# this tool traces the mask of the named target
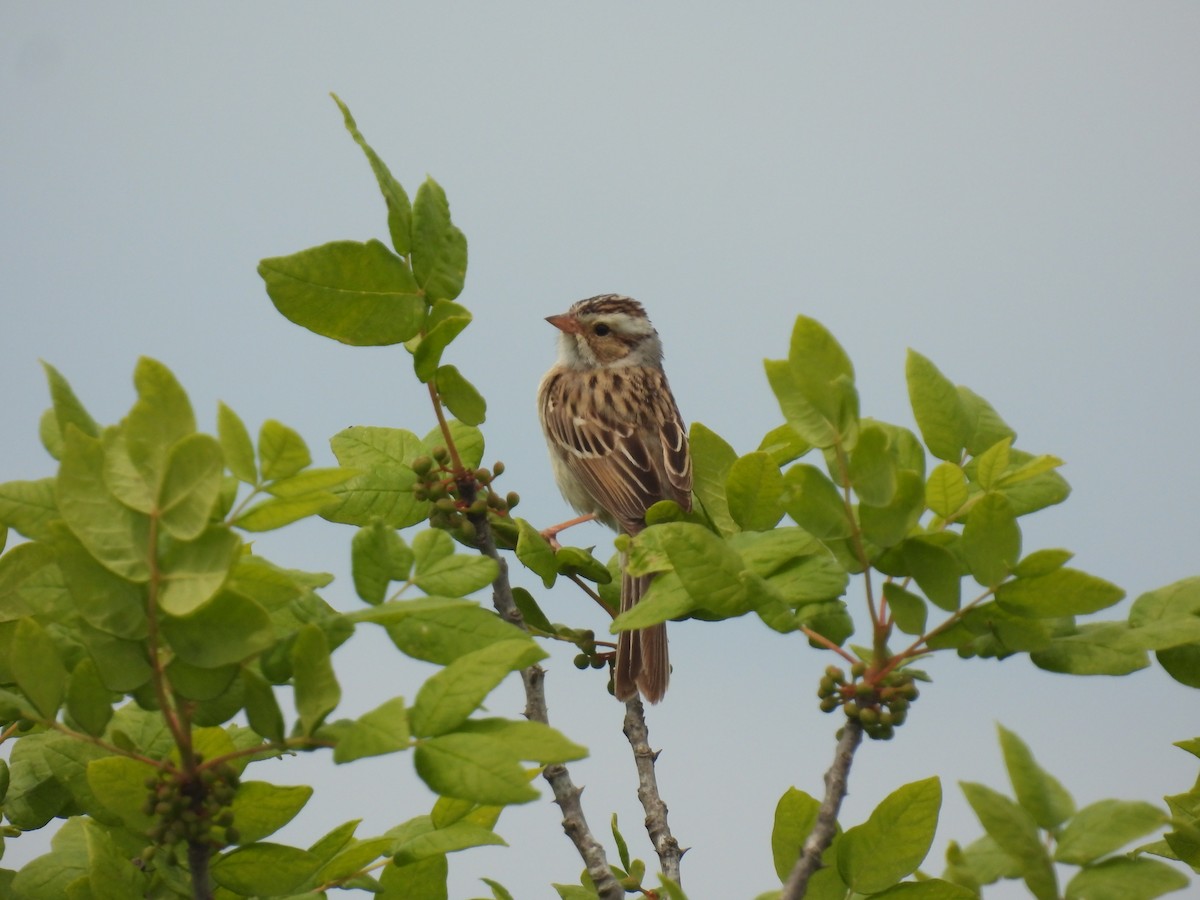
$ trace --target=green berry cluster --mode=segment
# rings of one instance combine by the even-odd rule
[[[818,695],[822,712],[832,712],[841,707],[848,718],[857,719],[868,736],[877,740],[891,740],[896,728],[905,722],[910,704],[918,698],[919,692],[912,677],[901,670],[894,670],[881,679],[866,678],[869,669],[864,662],[857,662],[852,666],[849,680],[843,670],[835,666],[829,666],[821,680]]]
[[[144,780],[148,793],[141,810],[145,815],[154,817],[155,821],[146,834],[151,843],[142,852],[140,858],[143,865],[149,863],[161,849],[177,863],[176,849],[181,844],[206,844],[216,849],[238,842],[240,836],[235,826],[231,805],[239,783],[238,773],[228,763],[219,763],[188,775],[175,769],[163,769]]]
[[[450,466],[452,460],[446,447],[438,446],[433,449],[431,456],[419,456],[409,464],[419,480],[413,489],[415,500],[431,502],[429,518],[431,526],[448,531],[464,543],[473,544],[476,539],[476,528],[473,520],[490,514],[506,518],[509,511],[519,503],[519,495],[514,491],[502,496],[493,488],[493,481],[504,472],[504,462],[497,461],[491,470],[484,467],[472,470],[455,471]]]
[[[590,630],[578,630],[568,635],[566,631],[560,632],[560,636],[564,637],[568,636],[576,645],[580,651],[574,658],[574,664],[577,669],[584,670],[588,668],[600,669],[607,665],[613,655],[611,652],[603,652],[598,649],[595,642],[595,632]]]

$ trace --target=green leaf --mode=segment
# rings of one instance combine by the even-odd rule
[[[1012,438],[1004,438],[989,448],[975,460],[975,479],[985,491],[990,491],[998,484],[1009,466]]]
[[[39,420],[39,438],[44,448],[52,458],[57,461],[61,459],[63,437],[53,408],[44,410]]]
[[[780,498],[783,493],[784,483],[778,468],[766,452],[757,451],[736,459],[730,468],[726,483],[726,493],[730,514],[743,531],[768,531],[776,525],[785,513]]]
[[[263,480],[270,481],[290,477],[311,464],[312,460],[308,447],[300,434],[293,429],[275,420],[266,420],[261,427],[258,442],[258,450]]]
[[[330,94],[342,113],[346,129],[365,154],[377,181],[387,207],[389,232],[393,246],[397,253],[404,256],[410,253],[412,209],[408,196],[398,181],[394,178],[386,165],[369,145],[359,130],[348,108],[336,94]]]
[[[413,564],[414,554],[397,532],[380,522],[376,522],[369,526],[361,528],[355,533],[351,543],[352,575],[356,592],[361,599],[370,604],[380,604],[385,598],[388,586],[393,581],[407,581]]]
[[[702,608],[713,615],[722,618],[741,615],[751,610],[746,588],[739,576],[745,567],[740,556],[724,541],[703,526],[682,522],[658,525],[639,534],[634,541],[629,561],[629,571],[635,574],[647,574],[654,566],[646,566],[656,560],[666,559],[693,602],[693,608]],[[617,617],[612,626],[612,632],[643,627],[664,620],[659,616],[668,611],[652,600],[652,594],[648,594],[640,603]]]
[[[290,256],[263,259],[257,268],[275,307],[289,320],[318,334],[354,346],[390,345],[407,341],[418,333],[425,317],[426,305],[407,263],[377,240],[365,242],[339,241],[308,249]]]
[[[134,380],[138,396],[124,423],[124,441],[130,460],[156,495],[165,473],[168,455],[176,443],[195,432],[196,428],[194,413],[186,393],[171,371],[162,363],[147,357],[141,357],[135,367]]]
[[[546,765],[584,759],[588,754],[588,749],[569,740],[560,732],[541,722],[513,720],[498,718],[469,719],[458,729],[458,733],[481,734],[499,741],[516,758]]]
[[[202,668],[214,668],[242,662],[264,651],[274,643],[275,637],[269,613],[258,603],[233,591],[221,590],[211,600],[183,616],[165,615],[160,622],[162,633],[174,652],[187,663]]]
[[[516,518],[518,533],[516,552],[518,560],[542,579],[544,586],[548,589],[555,583],[558,573],[554,550],[550,543],[542,536],[540,532],[524,519]]]
[[[414,606],[407,613],[383,622],[392,641],[405,654],[414,658],[445,665],[466,654],[502,641],[525,640],[526,636],[522,630],[504,621],[492,611],[482,608],[474,602],[440,598],[427,598],[438,602],[434,606],[423,605],[426,601],[401,601]],[[385,612],[385,606],[376,608]]]
[[[312,795],[313,789],[307,785],[295,786],[281,786],[259,781],[245,781],[240,783],[231,806],[241,843],[246,844],[257,842],[277,831],[293,819],[306,804]]]
[[[1058,893],[1054,870],[1046,849],[1040,840],[1036,823],[1030,814],[1008,798],[981,784],[962,782],[961,787],[969,803],[986,831],[1001,848],[1021,866],[1022,876],[1029,889],[1038,900],[1056,900]]]
[[[34,481],[11,481],[0,485],[0,520],[30,540],[44,540],[52,535],[50,524],[60,517],[55,500],[55,481],[52,477]]]
[[[82,545],[68,535],[61,535],[54,543],[55,560],[66,584],[74,608],[91,626],[121,638],[144,639],[147,633],[147,594],[145,585],[133,583],[117,576],[97,562]],[[42,545],[24,545],[31,547]]]
[[[341,691],[330,662],[330,652],[325,634],[315,624],[307,624],[298,631],[290,654],[294,673],[295,703],[300,716],[300,729],[302,734],[310,736],[341,700]]]
[[[910,349],[906,360],[906,375],[910,400],[915,418],[925,443],[936,457],[951,462],[960,462],[965,445],[971,434],[971,425],[958,390],[929,359]]]
[[[145,779],[155,771],[148,765],[137,760],[121,756],[107,756],[90,761],[87,766],[86,779],[89,787],[96,798],[106,809],[119,818],[126,828],[143,834],[155,820],[141,812],[141,808],[146,795]]]
[[[374,426],[355,425],[339,432],[329,439],[329,444],[341,465],[354,469],[370,469],[380,467],[401,467],[426,454],[425,446],[415,434],[402,428],[382,428]]]
[[[417,773],[430,788],[442,796],[453,797],[489,805],[504,805],[528,802],[537,798],[537,792],[529,784],[524,769],[503,743],[484,735],[465,733],[449,733],[423,741],[415,749],[414,763]]]
[[[1149,666],[1146,651],[1130,641],[1128,624],[1121,622],[1080,626],[1077,633],[1062,637],[1056,637],[1048,647],[1031,653],[1031,660],[1038,667],[1048,671],[1080,675],[1124,675]]]
[[[404,866],[389,866],[383,870],[380,881],[385,891],[378,900],[448,900],[447,880],[448,876],[448,863],[446,855],[438,855]]]
[[[415,557],[415,565],[418,572],[425,571],[454,554],[456,545],[452,538],[442,530],[430,529],[416,533],[413,539],[412,546]]]
[[[848,355],[829,331],[817,321],[805,316],[798,316],[793,329],[789,346],[788,361],[798,388],[806,400],[844,437],[849,430],[846,418],[848,407],[852,405],[856,413],[857,402],[848,403],[848,394],[853,394],[854,370]]]
[[[565,546],[555,551],[555,566],[558,573],[565,576],[577,576],[599,584],[607,584],[612,581],[612,575],[605,564],[595,558],[591,551],[576,547]]]
[[[71,719],[85,732],[95,737],[100,737],[112,716],[113,695],[101,682],[95,662],[89,657],[84,657],[75,667],[70,676],[66,691],[66,707]]]
[[[194,540],[174,543],[163,556],[160,565],[162,586],[158,601],[159,607],[170,615],[186,616],[200,608],[217,593],[235,562],[241,546],[240,539],[224,525],[214,525]]]
[[[819,801],[802,791],[791,786],[781,797],[776,806],[771,841],[772,852],[775,870],[781,882],[786,882],[815,823],[820,805]]]
[[[1139,838],[1156,831],[1168,823],[1168,816],[1154,805],[1144,802],[1104,800],[1086,806],[1073,816],[1059,836],[1055,856],[1057,862],[1081,865],[1089,864]]]
[[[513,587],[513,593],[514,601],[524,621],[525,625],[531,629],[548,634],[554,633],[556,629],[550,622],[530,593],[523,588]]]
[[[444,350],[472,321],[472,316],[466,308],[446,300],[438,300],[430,312],[426,332],[421,338],[414,353],[414,370],[419,380],[424,383],[431,380],[439,367]]]
[[[212,878],[219,885],[244,896],[284,896],[299,889],[319,869],[319,862],[312,854],[298,848],[267,842],[261,842],[238,848],[217,858],[211,866]]]
[[[738,532],[738,526],[730,513],[726,490],[726,482],[730,471],[737,458],[736,452],[724,439],[700,423],[693,422],[689,430],[689,445],[693,466],[693,490],[708,517],[722,535]]]
[[[837,384],[803,381],[790,361],[767,360],[763,363],[769,382],[787,422],[805,442],[815,447],[826,449],[840,442],[847,443],[840,429],[840,423],[843,418],[853,428],[857,401],[852,381],[844,381]],[[805,393],[805,388],[811,389],[828,408],[840,402],[837,409],[823,409],[813,403]]]
[[[871,814],[867,821],[846,831],[841,838],[837,862],[839,873],[847,885],[861,893],[873,893],[884,890],[916,870],[929,851],[936,828],[942,795],[939,780],[935,777],[902,786],[882,801]]]
[[[499,575],[499,565],[489,557],[480,555],[453,554],[428,563],[418,558],[413,583],[426,593],[455,597],[464,596],[490,585]]]
[[[42,627],[33,618],[23,618],[17,623],[11,650],[10,665],[18,687],[47,721],[54,719],[63,700],[67,685],[67,673],[54,642]]]
[[[1186,888],[1190,882],[1183,873],[1160,861],[1143,858],[1116,858],[1106,860],[1082,870],[1068,883],[1065,894],[1066,900],[1151,900],[1168,893]]]
[[[777,427],[765,435],[759,445],[758,450],[768,453],[775,465],[781,468],[785,465],[805,455],[812,449],[812,445],[805,441],[790,424],[786,423]]]
[[[148,885],[145,877],[110,836],[108,830],[95,821],[87,821],[84,831],[89,863],[88,884],[90,900],[135,900],[144,896]],[[73,891],[68,887],[68,894],[73,896]]]
[[[962,507],[968,499],[968,489],[965,473],[956,463],[942,462],[930,474],[926,486],[925,497],[930,509],[944,519],[951,519]]]
[[[388,835],[393,838],[396,864],[403,866],[437,855],[441,855],[477,846],[496,845],[507,846],[506,842],[493,831],[470,822],[461,820],[439,828],[435,827],[428,817],[418,817],[393,830]]]
[[[1088,614],[1110,607],[1125,597],[1122,589],[1102,579],[1076,569],[1062,568],[1045,575],[1029,578],[1018,578],[1001,585],[996,594],[997,600],[1003,608],[1020,615],[1044,618]]]
[[[310,516],[321,514],[330,519],[330,508],[338,505],[341,499],[336,493],[327,491],[318,491],[297,497],[281,498],[273,498],[255,505],[232,521],[233,526],[246,531],[258,533],[277,529]]]
[[[414,734],[420,737],[443,735],[458,728],[496,686],[511,672],[528,666],[546,657],[547,653],[527,638],[493,644],[458,658],[426,681],[419,690],[409,716],[410,725]]]
[[[397,696],[360,717],[340,731],[334,753],[334,763],[341,764],[365,757],[382,755],[405,749],[409,746],[408,722],[403,698]]]
[[[1019,804],[1029,813],[1040,827],[1047,831],[1054,831],[1075,813],[1075,805],[1073,799],[1060,782],[1038,765],[1027,745],[1014,733],[998,725],[999,736],[1006,767]]]
[[[1048,574],[1060,568],[1075,555],[1069,551],[1061,549],[1042,549],[1029,554],[1021,560],[1013,570],[1013,574],[1019,577],[1034,577]]]
[[[430,302],[441,299],[452,300],[462,292],[467,264],[467,241],[462,232],[451,223],[449,206],[443,189],[430,177],[418,189],[413,205],[412,218],[412,262],[413,274]]]
[[[285,738],[285,725],[282,713],[272,687],[250,667],[243,667],[241,674],[245,709],[250,726],[256,732],[269,741],[278,742]]]
[[[1020,556],[1021,533],[1011,506],[1006,497],[998,493],[985,493],[973,507],[962,533],[962,545],[968,568],[977,582],[986,587],[996,587],[1007,578]]]
[[[890,581],[883,584],[884,595],[898,628],[906,634],[915,635],[924,635],[928,610],[924,599],[901,588],[899,584]]]
[[[70,428],[64,435],[63,457],[55,485],[56,504],[66,524],[94,558],[115,574],[130,581],[143,583],[149,580],[148,550],[149,540],[149,519],[120,503],[108,490],[102,477],[104,454],[102,443]]]
[[[1057,471],[1048,471],[1014,483],[1005,483],[1003,491],[1013,505],[1014,511],[1019,517],[1055,504],[1063,502],[1070,495],[1070,486]],[[1013,448],[1012,455],[1019,467],[1033,457]]]
[[[99,437],[101,430],[74,393],[67,380],[51,365],[43,361],[42,365],[48,380],[54,415],[60,437],[64,438],[69,429],[72,425],[83,434],[90,437]]]
[[[958,609],[961,596],[961,566],[954,554],[944,547],[923,538],[911,538],[902,545],[903,558],[910,573],[927,598],[941,609],[952,612]]]
[[[973,456],[977,456],[1005,438],[1015,439],[1016,434],[1003,420],[986,400],[964,386],[957,386],[957,392],[968,423],[967,452]]]
[[[283,499],[299,499],[322,493],[345,484],[361,473],[357,470],[340,467],[307,468],[293,475],[270,482],[265,488],[272,496]]]
[[[849,465],[850,482],[861,502],[874,507],[887,507],[892,501],[897,488],[897,466],[888,448],[888,436],[878,425],[865,425],[860,430],[857,442],[850,456]]]
[[[880,900],[975,900],[979,896],[976,892],[953,883],[939,879],[933,878],[914,882],[902,882],[885,891],[871,896]]]
[[[998,483],[1000,487],[1009,487],[1052,471],[1065,464],[1063,460],[1057,457],[1049,455],[1041,455],[1028,460],[1010,470],[1000,478]]]
[[[220,489],[224,463],[223,454],[217,441],[207,435],[193,434],[177,442],[169,453],[158,501],[162,524],[172,536],[182,540],[190,540],[199,536],[209,522]]]
[[[222,402],[218,402],[217,422],[219,443],[226,463],[232,473],[241,481],[248,484],[255,484],[257,480],[257,471],[253,444],[246,426],[235,412]]]
[[[455,419],[450,419],[447,423],[451,438],[458,451],[460,458],[465,468],[476,468],[481,465],[485,444],[483,435],[480,429],[474,426],[465,424]],[[423,452],[430,455],[437,446],[446,446],[446,440],[440,426],[431,430],[421,441]]]
[[[456,418],[468,425],[476,426],[484,422],[486,415],[486,401],[474,386],[453,365],[442,365],[436,371],[434,379],[441,401]]]
[[[901,543],[917,523],[924,510],[924,480],[918,473],[910,470],[902,470],[897,473],[895,494],[887,506],[870,506],[864,503],[860,505],[858,511],[864,536],[878,547],[890,547]]]
[[[821,470],[809,464],[799,464],[790,468],[784,475],[785,488],[783,502],[788,515],[802,527],[818,538],[823,540],[847,537],[852,533],[852,524],[847,514],[844,500],[837,488]]]

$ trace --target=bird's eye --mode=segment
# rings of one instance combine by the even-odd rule
[[[598,323],[593,326],[593,332],[598,336],[604,336],[609,334],[611,330],[607,324],[602,323]]]

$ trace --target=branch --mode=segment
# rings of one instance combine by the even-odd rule
[[[625,892],[612,873],[603,847],[590,830],[585,818],[580,800],[582,789],[574,785],[566,767],[560,763],[544,768],[543,776],[550,785],[563,815],[563,829],[576,848],[599,895],[602,900],[623,900]],[[468,516],[476,531],[476,542],[481,552],[496,561],[500,571],[493,585],[493,603],[502,618],[525,629],[523,619],[513,597],[506,560],[498,552],[486,513]],[[527,718],[550,725],[543,683],[545,672],[535,664],[521,671],[525,692]],[[460,498],[469,506],[475,499],[478,489],[472,477],[459,481]]]
[[[628,739],[633,752],[639,783],[637,794],[646,813],[645,826],[659,859],[662,873],[676,884],[680,884],[680,862],[684,852],[670,830],[667,820],[668,808],[661,798],[656,780],[655,765],[658,755],[649,745],[643,705],[637,694],[626,702],[626,713],[623,731]]]
[[[195,841],[188,841],[188,862],[193,888],[193,900],[213,900],[213,893],[209,871],[209,865],[213,851],[212,846],[207,843]]]
[[[823,854],[835,836],[838,812],[847,791],[847,780],[854,754],[862,739],[863,731],[861,723],[856,719],[847,719],[836,748],[834,762],[825,775],[826,794],[818,812],[816,823],[804,844],[801,853],[784,886],[779,900],[800,900],[805,896],[809,880],[820,867]]]

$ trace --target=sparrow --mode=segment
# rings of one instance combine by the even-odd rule
[[[664,372],[662,343],[641,304],[628,296],[604,294],[575,302],[566,313],[546,317],[559,330],[557,362],[543,378],[538,389],[539,418],[549,447],[554,477],[564,499],[586,519],[594,518],[631,537],[646,528],[645,513],[656,501],[672,500],[685,510],[692,510],[692,469],[686,430]],[[630,700],[639,692],[652,704],[661,700],[671,677],[665,623],[619,634],[614,671],[614,692],[618,700]],[[653,576],[630,577],[622,558],[621,612],[639,603]]]

